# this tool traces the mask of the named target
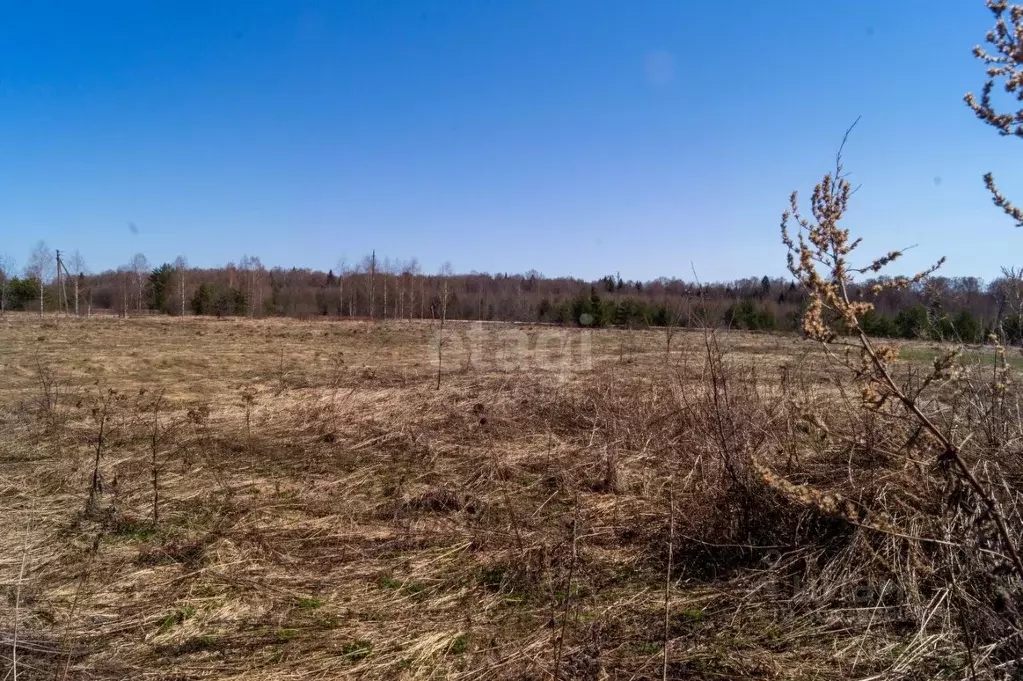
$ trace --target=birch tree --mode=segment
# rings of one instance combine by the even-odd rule
[[[260,317],[263,313],[263,285],[266,269],[259,257],[253,256],[250,260],[250,264],[252,268],[250,273],[251,281],[251,286],[253,293],[253,317]]]
[[[358,277],[361,271],[359,264],[356,264],[349,269],[347,274],[351,281],[348,287],[349,293],[349,317],[354,317],[358,315],[357,304],[357,291]]]
[[[44,313],[44,294],[46,281],[51,277],[55,266],[54,253],[47,245],[45,241],[40,240],[31,252],[25,271],[26,276],[36,281],[39,292],[39,313],[41,317]]]
[[[5,314],[8,305],[7,294],[9,284],[15,265],[13,258],[7,254],[0,254],[0,314]]]
[[[382,276],[381,276],[383,292],[382,307],[382,319],[387,320],[388,285],[389,275],[391,274],[392,266],[390,259],[385,256],[379,270]]]
[[[405,264],[403,275],[405,282],[405,287],[408,291],[408,312],[407,317],[410,322],[413,318],[413,314],[415,295],[415,281],[420,270],[419,264],[416,258],[413,258]]]
[[[177,275],[180,303],[180,313],[183,317],[185,314],[185,275],[187,267],[187,259],[183,256],[179,255],[176,259],[174,264]]]
[[[452,268],[449,262],[445,262],[439,271],[440,283],[440,295],[439,310],[440,324],[438,338],[438,358],[437,389],[440,390],[443,358],[444,331],[449,295],[448,282],[452,274]]]
[[[132,258],[129,268],[134,280],[137,292],[137,310],[141,313],[143,302],[145,284],[148,280],[150,267],[147,259],[145,255],[141,253],[136,253]]]
[[[130,304],[130,291],[132,287],[131,283],[132,273],[132,269],[130,265],[122,265],[117,270],[121,296],[121,317],[126,318],[129,316]]]
[[[344,296],[344,282],[348,267],[346,257],[342,256],[338,261],[337,265],[338,273],[338,291],[339,299],[338,316],[339,318],[343,316],[344,305],[345,301]]]
[[[369,318],[373,319],[375,315],[375,277],[377,269],[377,265],[375,255],[375,250],[373,253],[365,259],[363,266],[368,275]]]
[[[243,255],[238,265],[242,275],[242,282],[246,289],[249,317],[257,317],[261,307],[261,290],[264,267],[258,256]]]
[[[79,285],[83,278],[86,268],[85,259],[77,248],[68,259],[64,263],[73,282],[75,316],[79,316],[80,312],[79,306],[80,290]]]

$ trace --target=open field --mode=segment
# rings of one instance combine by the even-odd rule
[[[436,373],[438,327],[421,323],[174,318],[45,320],[25,314],[0,319],[0,680],[16,660],[19,679],[331,679],[969,678],[968,665],[1003,664],[996,651],[963,648],[949,579],[915,535],[936,536],[937,528],[913,516],[939,487],[921,454],[889,444],[898,437],[861,415],[816,345],[790,336],[681,331],[666,345],[665,332],[450,323],[445,331],[440,387]],[[889,532],[845,510],[843,498],[913,524],[913,533]],[[938,356],[927,344],[902,344],[907,375]],[[842,437],[851,423],[870,437]]]

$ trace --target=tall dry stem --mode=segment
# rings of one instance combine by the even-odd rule
[[[987,78],[979,99],[971,92],[965,95],[963,99],[979,119],[997,130],[1000,135],[1023,138],[1023,107],[1011,112],[999,112],[991,97],[997,80],[1003,80],[1003,90],[1019,102],[1023,102],[1023,5],[1011,4],[1002,0],[986,0],[986,5],[995,18],[995,26],[986,35],[990,50],[978,45],[973,48],[973,55],[987,66],[986,72]],[[1023,226],[1023,210],[1012,203],[996,186],[992,173],[987,172],[983,179],[995,205],[1015,221],[1017,227]]]
[[[580,505],[578,495],[576,495],[572,527],[571,560],[567,580],[560,631],[556,648],[554,672],[553,678],[557,681],[560,677],[560,670],[564,641],[567,629],[571,603],[572,589],[578,555],[577,543],[579,534],[578,528]]]
[[[117,394],[111,389],[106,393],[100,406],[93,410],[93,416],[98,422],[98,429],[91,485],[86,509],[92,509],[96,495],[102,493],[102,482],[99,468],[102,457],[110,407]]]
[[[898,352],[893,346],[877,345],[864,333],[860,320],[874,306],[869,301],[851,299],[850,290],[854,275],[878,272],[902,256],[902,251],[892,251],[859,268],[853,267],[849,257],[861,243],[861,239],[851,239],[849,231],[838,225],[846,212],[853,189],[844,174],[842,152],[855,123],[846,132],[837,154],[834,174],[828,173],[815,188],[810,202],[812,219],[804,217],[799,210],[797,192],[790,195],[791,208],[783,213],[781,223],[782,240],[788,249],[788,268],[809,294],[809,304],[803,316],[802,327],[806,336],[819,342],[837,363],[852,372],[862,386],[862,401],[868,409],[880,409],[891,400],[898,403],[936,445],[936,463],[963,482],[981,501],[995,526],[1002,545],[1017,575],[1023,579],[1023,563],[996,498],[976,477],[963,457],[961,449],[970,436],[955,439],[928,414],[919,398],[920,390],[910,391],[895,380],[892,368]],[[911,277],[895,277],[873,285],[873,293],[903,288],[922,281],[944,263],[944,257],[935,264]],[[833,354],[830,346],[846,344],[839,334],[851,334],[860,353],[859,367]],[[952,351],[936,361],[933,372],[922,380],[923,387],[947,375],[953,368],[957,355]],[[794,224],[798,238],[794,241],[788,229]]]
[[[152,498],[152,514],[154,527],[158,526],[159,518],[159,481],[158,450],[160,438],[159,423],[159,413],[164,395],[164,390],[159,390],[152,404],[153,414],[153,420],[151,438],[151,476],[153,497]]]

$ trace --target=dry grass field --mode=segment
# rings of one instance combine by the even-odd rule
[[[0,679],[51,679],[724,679],[969,678],[969,669],[1007,670],[997,648],[964,647],[960,630],[982,627],[957,619],[955,580],[966,573],[945,571],[930,547],[939,528],[922,515],[938,482],[912,448],[893,452],[895,436],[861,414],[815,344],[790,336],[679,331],[667,354],[665,333],[448,323],[438,389],[436,326],[409,323],[171,318],[73,320],[7,315],[0,328]],[[884,507],[898,531],[847,509]],[[935,352],[921,343],[904,350],[925,363]]]

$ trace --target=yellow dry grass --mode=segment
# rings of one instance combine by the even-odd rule
[[[827,582],[825,549],[794,541],[785,561],[803,561],[817,600],[792,592],[771,569],[778,554],[775,545],[717,545],[732,521],[719,464],[695,415],[706,408],[707,353],[702,332],[680,332],[666,357],[663,332],[562,330],[536,326],[449,324],[441,388],[436,389],[436,327],[426,323],[165,318],[73,320],[10,315],[0,319],[0,539],[0,679],[18,661],[18,678],[146,679],[521,678],[661,678],[665,643],[669,678],[830,678],[891,673],[902,663],[945,655],[936,644],[907,658],[905,631],[875,612],[872,625],[835,580]],[[791,336],[723,333],[730,364],[742,368],[744,401],[759,390],[765,410],[785,399],[784,384],[798,374],[807,397],[834,393],[821,379],[819,352]],[[105,428],[94,504],[88,504],[101,420]],[[668,532],[676,535],[665,620]],[[153,523],[153,423],[159,515]],[[780,465],[790,454],[765,447],[759,453]]]

